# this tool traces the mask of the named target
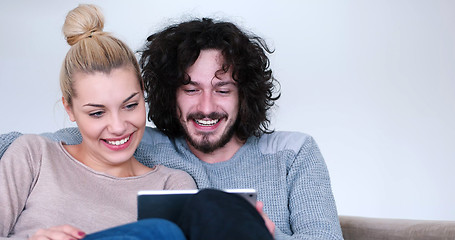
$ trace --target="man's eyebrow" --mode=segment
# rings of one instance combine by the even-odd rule
[[[105,107],[105,106],[101,104],[97,104],[89,103],[82,106],[84,106],[98,107],[99,108]],[[132,99],[134,97],[138,94],[140,93],[138,92],[132,94],[124,100],[123,101],[122,103],[125,103]]]
[[[231,84],[235,86],[237,85],[236,82],[232,81],[218,81],[214,83],[213,86],[218,87],[222,87],[227,85],[231,85]]]
[[[189,85],[197,86],[201,85],[197,82],[193,81],[190,81],[186,84],[182,84],[185,85]]]

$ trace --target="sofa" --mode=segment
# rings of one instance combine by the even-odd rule
[[[347,240],[387,240],[385,239],[395,240],[455,240],[455,221],[420,220],[400,219],[371,218],[355,216],[341,216],[339,217],[344,239]]]

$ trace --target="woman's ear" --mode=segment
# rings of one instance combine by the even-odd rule
[[[70,121],[75,122],[75,118],[71,107],[68,103],[64,97],[62,97],[62,102],[67,113],[69,117]]]

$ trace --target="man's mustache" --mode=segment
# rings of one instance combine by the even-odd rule
[[[187,115],[187,119],[205,119],[203,118],[216,119],[226,118],[229,116],[225,113],[213,112],[209,114],[205,114],[201,112],[193,112],[195,113],[190,113]]]

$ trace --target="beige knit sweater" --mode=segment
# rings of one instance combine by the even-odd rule
[[[61,143],[57,143],[36,135],[25,135],[18,138],[6,151],[0,162],[0,239],[7,237],[24,239],[35,233],[37,229],[65,224],[69,224],[79,228],[88,233],[135,221],[137,216],[137,194],[138,190],[167,189],[195,189],[196,185],[190,175],[180,170],[171,169],[160,165],[150,172],[141,176],[122,178],[113,177],[93,170],[73,158],[63,147]]]

